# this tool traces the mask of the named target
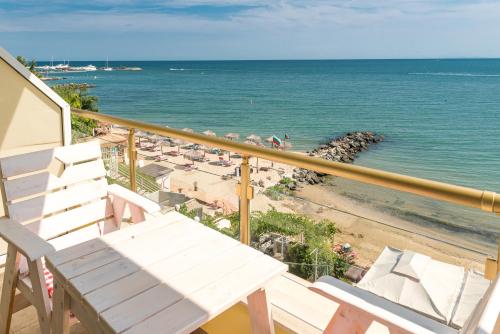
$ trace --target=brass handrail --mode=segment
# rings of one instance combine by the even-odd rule
[[[484,211],[500,214],[500,195],[494,192],[455,185],[383,171],[375,169],[316,158],[296,153],[280,151],[258,146],[245,144],[216,137],[193,133],[138,121],[131,120],[109,115],[72,108],[72,112],[76,115],[94,120],[111,123],[129,128],[153,133],[158,135],[167,136],[239,153],[243,155],[257,157],[341,177],[383,187],[415,194],[466,206],[480,209]]]

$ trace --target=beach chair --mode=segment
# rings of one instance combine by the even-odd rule
[[[90,142],[13,156],[0,159],[0,167],[5,205],[7,210],[8,218],[0,218],[0,236],[8,243],[8,247],[0,306],[0,334],[5,334],[9,332],[12,314],[32,304],[37,310],[41,333],[48,334],[50,330],[52,282],[50,273],[44,267],[44,256],[55,250],[69,247],[113,231],[120,229],[126,207],[129,208],[132,222],[137,223],[145,220],[145,213],[153,213],[161,210],[157,204],[129,190],[115,184],[108,185],[100,148],[97,141]]]
[[[157,156],[155,159],[156,162],[166,161],[168,160],[168,156],[166,155],[160,154],[162,155]]]
[[[391,333],[411,334],[415,333],[430,334],[497,334],[500,329],[500,281],[497,277],[489,286],[484,295],[476,305],[469,316],[462,329],[458,330],[447,326],[442,323],[365,290],[357,288],[330,276],[322,276],[309,288],[312,290],[338,303],[339,307],[333,316],[324,332],[325,334],[334,333],[364,333],[368,331],[373,322],[377,322],[387,327]]]

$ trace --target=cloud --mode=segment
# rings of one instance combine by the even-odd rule
[[[278,0],[274,1],[254,0],[105,0],[97,1],[81,0],[77,3],[69,0],[52,1],[47,4],[36,1],[25,1],[3,0],[0,6],[0,42],[3,34],[42,33],[87,34],[107,35],[112,34],[151,34],[137,40],[137,44],[162,40],[156,34],[169,37],[169,47],[176,49],[178,57],[187,56],[191,53],[216,57],[217,52],[224,58],[266,58],[266,51],[270,58],[311,57],[315,58],[342,57],[384,57],[442,55],[500,54],[500,50],[492,43],[500,33],[500,3],[496,1],[454,0],[386,0],[382,1],[364,0]],[[214,50],[206,51],[212,46],[217,46]]]

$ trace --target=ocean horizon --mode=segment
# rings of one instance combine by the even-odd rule
[[[256,134],[263,137],[288,135],[294,150],[303,151],[310,150],[325,140],[353,131],[372,131],[385,136],[385,141],[360,154],[354,164],[460,185],[500,192],[500,160],[498,140],[500,136],[500,59],[455,59],[327,60],[242,60],[220,61],[109,61],[109,66],[140,66],[144,71],[134,72],[121,71],[50,74],[48,76],[65,76],[66,80],[49,82],[50,85],[73,82],[95,84],[88,93],[98,96],[100,112],[176,128],[191,128],[199,132],[209,129],[220,135],[230,132],[240,133],[241,137]],[[481,215],[481,218],[468,218],[468,225],[473,229],[475,225],[488,226],[487,231],[499,231],[494,217]],[[79,66],[90,64],[103,67],[106,61],[71,61],[70,65]]]

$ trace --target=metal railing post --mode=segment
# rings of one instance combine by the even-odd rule
[[[136,178],[136,169],[137,151],[135,145],[135,129],[131,128],[129,131],[128,141],[129,169],[130,189],[135,192],[137,191]]]
[[[498,277],[500,277],[500,238],[498,239],[497,250],[497,255],[496,260],[494,257],[490,256],[486,258],[484,272],[484,277],[489,280],[494,280]]]
[[[497,277],[500,276],[500,238],[498,238],[497,251]]]
[[[240,175],[241,177],[240,183],[238,185],[237,191],[239,195],[239,202],[240,224],[240,241],[245,244],[250,245],[250,201],[253,197],[253,187],[250,186],[250,173],[249,156],[244,155],[240,167],[241,171]]]

